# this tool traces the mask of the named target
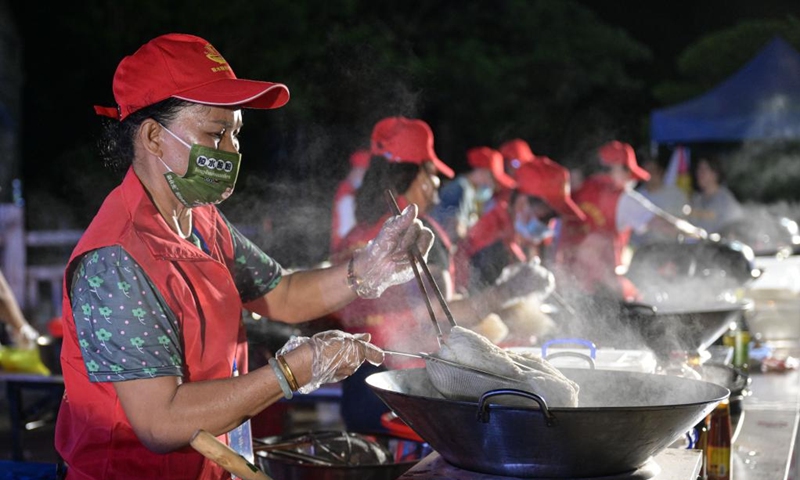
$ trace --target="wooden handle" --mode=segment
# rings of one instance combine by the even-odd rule
[[[205,430],[200,429],[194,435],[190,443],[191,446],[205,457],[219,465],[232,474],[244,480],[273,480],[269,476],[264,473],[246,459]]]

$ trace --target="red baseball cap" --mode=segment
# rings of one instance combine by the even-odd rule
[[[366,168],[369,166],[371,158],[371,154],[370,150],[366,149],[359,149],[352,153],[349,159],[349,162],[352,168]]]
[[[289,101],[289,91],[285,84],[238,79],[225,59],[208,41],[193,35],[171,33],[160,36],[148,42],[131,55],[125,57],[118,65],[113,80],[113,90],[117,108],[95,106],[96,113],[121,120],[138,110],[169,98],[175,98],[206,105],[264,109],[279,108]]]
[[[626,167],[636,179],[646,181],[650,179],[650,174],[638,165],[633,147],[630,144],[614,140],[605,144],[599,148],[598,153],[601,162],[605,165],[622,165]]]
[[[524,194],[541,198],[546,202],[557,212],[562,215],[577,217],[581,220],[585,220],[586,216],[571,197],[569,171],[565,168],[547,157],[537,157],[532,161],[522,164],[517,171],[516,177],[517,183],[517,190]]]
[[[384,118],[374,126],[371,138],[371,151],[373,155],[385,156],[389,162],[422,164],[427,161],[431,161],[436,167],[438,172],[449,178],[454,178],[454,171],[436,156],[433,146],[433,134],[428,124],[422,120],[405,118],[401,116]]]
[[[500,146],[499,150],[503,157],[510,165],[514,170],[518,169],[522,164],[530,162],[534,160],[535,156],[532,152],[528,143],[521,139],[513,139],[504,143]]]
[[[468,150],[467,155],[468,164],[473,168],[482,168],[490,170],[496,182],[503,187],[509,189],[513,188],[517,185],[513,178],[506,174],[504,170],[503,155],[498,151],[485,146],[483,147],[475,147]]]

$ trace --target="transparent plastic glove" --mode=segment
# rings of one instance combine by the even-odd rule
[[[377,236],[363,248],[354,253],[353,262],[353,270],[356,280],[356,292],[360,298],[378,298],[389,287],[407,282],[414,277],[408,253],[409,247],[415,244],[425,259],[434,241],[434,234],[417,219],[417,207],[412,203],[399,215],[387,219]]]
[[[351,334],[337,330],[330,330],[315,334],[311,337],[297,337],[290,339],[276,354],[282,355],[308,342],[313,351],[312,370],[312,378],[310,382],[297,390],[301,393],[306,394],[319,388],[322,384],[340,381],[354,373],[366,359],[375,366],[383,363],[384,355],[382,350],[369,342],[371,337],[369,334]]]
[[[539,259],[536,258],[530,261],[518,263],[505,267],[496,282],[497,292],[504,307],[508,306],[531,296],[539,300],[546,298],[555,289],[555,281],[553,273],[541,265]]]
[[[37,347],[37,341],[41,334],[29,324],[25,324],[21,329],[17,330],[10,326],[7,327],[10,332],[11,338],[15,346],[21,349],[31,349]]]

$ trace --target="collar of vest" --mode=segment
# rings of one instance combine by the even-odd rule
[[[134,232],[148,247],[154,256],[170,260],[210,260],[209,256],[190,241],[182,238],[168,226],[145,189],[135,172],[130,168],[121,185],[122,200],[128,216],[136,227]],[[213,254],[215,247],[217,210],[215,206],[192,207],[192,227],[199,231]]]

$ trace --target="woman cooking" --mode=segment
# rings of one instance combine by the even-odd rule
[[[357,297],[376,298],[388,287],[414,277],[404,253],[413,243],[425,254],[433,241],[432,233],[420,225],[413,206],[386,221],[371,244],[335,267],[283,275],[279,265],[238,232],[215,206],[232,194],[241,161],[238,136],[242,127],[242,108],[274,109],[287,103],[289,90],[282,84],[237,79],[230,66],[213,46],[199,37],[170,33],[154,39],[120,62],[114,77],[115,108],[95,107],[98,113],[109,117],[103,154],[108,166],[128,169],[123,182],[110,193],[74,251],[65,272],[62,366],[66,389],[56,427],[56,448],[66,463],[68,479],[149,478],[229,478],[228,473],[187,446],[196,430],[203,429],[232,445],[252,446],[246,420],[281,398],[312,391],[324,383],[338,381],[353,373],[365,360],[380,364],[383,354],[369,342],[369,336],[332,331],[290,340],[265,367],[247,373],[247,349],[242,317],[242,308],[285,322],[304,322],[342,307]]]

